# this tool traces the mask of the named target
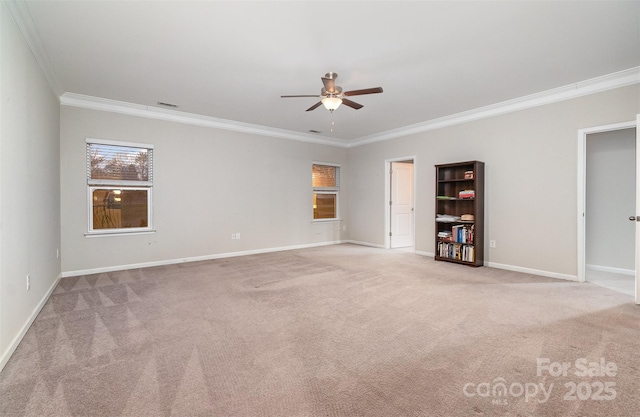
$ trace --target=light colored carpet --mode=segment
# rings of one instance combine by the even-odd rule
[[[487,268],[473,269],[399,251],[388,251],[349,244],[63,279],[0,376],[0,416],[382,416],[640,416],[640,310],[631,297],[587,283],[582,284]],[[614,363],[618,370],[607,375],[579,376],[579,361]],[[537,360],[570,363],[567,375],[552,376],[545,370],[538,376]],[[504,383],[508,392],[492,390]]]

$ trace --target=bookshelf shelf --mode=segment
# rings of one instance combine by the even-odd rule
[[[479,161],[469,161],[465,162],[436,165],[436,228],[435,238],[436,248],[435,259],[439,261],[447,261],[476,267],[484,264],[484,163]],[[464,218],[472,215],[472,220]]]

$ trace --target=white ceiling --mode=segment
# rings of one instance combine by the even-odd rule
[[[62,91],[156,107],[159,101],[178,104],[180,111],[296,132],[321,131],[320,136],[353,140],[640,66],[640,1],[601,1],[440,2],[318,1],[253,2],[237,1],[27,1],[27,9]],[[339,74],[336,84],[348,90],[382,86],[385,93],[351,98],[365,106],[358,111],[342,106],[332,114],[321,107],[311,112],[304,111],[319,100],[312,98],[280,98],[280,95],[319,94],[322,84],[320,77],[330,70]]]

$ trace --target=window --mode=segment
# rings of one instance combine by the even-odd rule
[[[89,207],[89,223],[88,230],[89,234],[99,234],[152,231],[153,145],[148,145],[87,139],[87,176]]]
[[[335,165],[317,164],[312,164],[313,209],[313,220],[334,220],[338,218],[338,199],[340,180],[340,167]]]

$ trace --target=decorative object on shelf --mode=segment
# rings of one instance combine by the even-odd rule
[[[436,219],[437,222],[450,223],[456,222],[461,220],[461,216],[456,216],[441,214],[437,214]]]
[[[484,163],[479,161],[466,162],[436,165],[436,234],[435,238],[436,250],[435,259],[463,264],[470,266],[482,266],[484,262],[483,256],[484,246]]]

